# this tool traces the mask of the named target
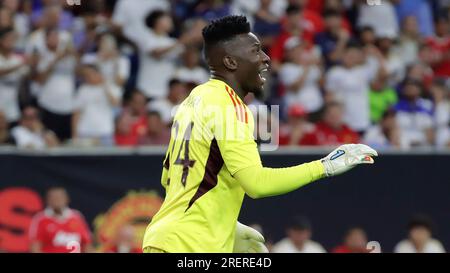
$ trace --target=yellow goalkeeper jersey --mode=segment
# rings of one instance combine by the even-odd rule
[[[206,83],[197,86],[179,107],[175,115],[171,133],[171,140],[164,160],[161,182],[166,191],[164,203],[147,228],[143,239],[143,248],[151,247],[170,252],[232,252],[233,248],[236,224],[245,193],[241,186],[233,177],[236,172],[251,166],[262,165],[253,135],[254,121],[251,112],[233,90],[223,81],[212,79]]]

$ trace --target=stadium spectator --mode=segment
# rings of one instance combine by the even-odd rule
[[[425,44],[429,51],[428,54],[423,55],[424,61],[428,63],[432,68],[436,76],[445,77],[450,77],[450,25],[449,20],[445,17],[441,17],[436,20],[436,35],[428,37],[425,41]]]
[[[131,95],[126,104],[120,115],[117,119],[116,127],[115,140],[116,145],[121,146],[136,146],[140,137],[144,136],[147,132],[148,128],[147,113],[147,100],[145,96],[139,91],[134,91]]]
[[[154,145],[168,145],[170,138],[170,130],[162,120],[161,116],[160,116],[159,112],[155,111],[150,111],[147,117],[148,125],[147,134],[140,136],[138,141],[139,145],[147,146]]]
[[[86,54],[82,59],[82,63],[87,64],[93,64],[97,66],[101,72],[106,82],[110,85],[114,85],[121,90],[123,94],[123,88],[125,84],[129,77],[130,69],[130,62],[128,58],[119,54],[116,38],[110,34],[105,34],[100,37],[99,42],[99,48],[97,53]]]
[[[173,21],[169,13],[159,10],[155,10],[146,17],[147,32],[143,33],[138,42],[140,58],[140,65],[137,82],[137,87],[150,99],[155,99],[167,97],[167,86],[169,81],[173,76],[176,69],[175,62],[187,45],[194,44],[201,39],[201,32],[202,24],[197,24],[188,31],[183,33],[179,39],[172,38],[168,35],[173,29]]]
[[[159,112],[163,122],[166,124],[171,124],[172,118],[175,113],[175,107],[179,105],[187,96],[187,89],[186,84],[177,79],[171,79],[168,84],[169,88],[168,94],[166,98],[154,100],[149,102],[148,106],[148,110],[155,111]]]
[[[418,215],[413,217],[408,225],[408,238],[400,242],[395,246],[394,251],[396,253],[446,253],[442,243],[432,237],[432,223],[430,219],[426,216],[422,215]]]
[[[191,46],[186,48],[185,52],[182,55],[182,65],[176,69],[173,77],[181,81],[186,83],[190,83],[195,86],[203,83],[209,80],[209,72],[205,68],[201,66],[201,57],[198,48]]]
[[[351,228],[346,232],[342,245],[335,247],[332,251],[332,253],[368,253],[367,244],[368,242],[366,233],[362,228],[358,227],[353,227],[355,228]]]
[[[28,106],[23,109],[20,122],[18,126],[15,127],[10,131],[18,148],[35,149],[39,149],[55,147],[59,145],[59,141],[56,135],[52,131],[45,128],[43,124],[40,119],[38,109]]]
[[[0,109],[4,114],[9,124],[17,123],[20,117],[19,100],[19,89],[22,82],[23,76],[25,76],[28,70],[27,66],[28,64],[28,60],[14,53],[14,47],[16,40],[16,32],[10,27],[0,29]]]
[[[322,79],[322,72],[320,60],[320,56],[305,47],[308,47],[297,38],[299,37],[292,37],[285,43],[285,47],[287,60],[281,67],[279,74],[280,81],[286,90],[286,93],[284,97],[284,103],[287,108],[295,104],[299,104],[309,113],[319,112],[323,105],[323,100],[320,88],[320,82]]]
[[[358,34],[357,40],[361,43],[362,47],[371,47],[375,46],[376,40],[376,38],[374,30],[371,26],[364,26],[359,29]]]
[[[12,26],[17,34],[18,38],[15,45],[15,49],[21,52],[25,49],[26,40],[28,37],[30,30],[30,19],[25,13],[21,11],[21,7],[25,4],[18,0],[3,0],[1,6],[3,8],[9,10],[12,15]],[[2,23],[0,23],[0,28],[2,28]]]
[[[154,0],[150,1],[134,0],[118,0],[115,6],[111,21],[114,26],[119,33],[135,43],[137,43],[142,36],[146,34],[146,30],[145,19],[147,15],[156,10],[162,10],[168,12],[170,9],[170,3],[164,0]]]
[[[88,225],[80,212],[68,207],[69,203],[69,197],[66,190],[61,187],[52,187],[47,190],[46,197],[46,202],[47,206],[45,210],[36,214],[33,218],[29,229],[29,233],[31,242],[31,252],[36,253],[54,253],[85,252],[92,252],[91,241],[92,243],[91,234]]]
[[[383,73],[387,74],[387,83],[391,86],[395,86],[400,83],[403,79],[405,75],[405,65],[399,53],[394,46],[394,38],[389,37],[385,36],[378,36],[376,43],[378,50],[380,54],[380,62],[382,62]]]
[[[72,27],[74,20],[73,14],[69,11],[64,9],[63,4],[66,1],[42,0],[42,7],[34,9],[31,15],[31,23],[34,28],[40,28],[45,27],[47,19],[53,21],[53,27],[54,27],[60,30],[70,31]]]
[[[450,88],[446,86],[444,81],[440,80],[434,82],[431,88],[431,93],[434,103],[434,121],[436,129],[436,145],[441,148],[446,147],[450,147]]]
[[[131,225],[125,225],[119,229],[116,236],[112,246],[109,247],[104,250],[105,253],[142,253],[142,249],[141,247],[136,245],[136,233],[135,228]]]
[[[397,111],[397,121],[400,128],[400,134],[402,138],[402,143],[406,143],[407,147],[414,146],[428,146],[434,143],[433,118],[432,108],[433,106],[431,101],[421,98],[423,91],[423,87],[421,83],[416,80],[410,79],[406,79],[403,85],[401,92],[402,97],[395,106],[395,110]]]
[[[15,143],[14,139],[11,135],[9,131],[9,129],[5,114],[4,113],[0,111],[0,146],[11,145],[15,145]]]
[[[383,115],[388,109],[392,107],[397,103],[398,99],[397,93],[391,86],[386,83],[386,75],[380,75],[377,80],[372,81],[370,90],[369,94],[370,114],[370,118],[372,123],[378,123],[381,119]]]
[[[313,34],[305,32],[302,22],[302,8],[297,5],[289,5],[286,9],[285,17],[282,21],[282,29],[280,33],[279,33],[270,49],[269,53],[271,61],[272,70],[276,72],[280,69],[281,64],[284,59],[284,52],[285,44],[288,39],[292,37],[297,37],[301,40],[310,43],[311,38],[307,39]]]
[[[376,53],[376,49],[372,48],[371,55],[364,56],[361,46],[351,42],[346,48],[344,52],[342,64],[334,67],[329,70],[326,76],[325,84],[328,100],[335,100],[342,103],[344,107],[344,121],[354,130],[360,132],[364,132],[370,124],[370,113],[369,98],[370,82],[377,76],[379,71],[383,65],[379,65],[380,55]]]
[[[312,234],[312,228],[311,224],[309,220],[303,216],[295,216],[288,225],[287,230],[287,237],[278,242],[273,246],[272,251],[274,253],[325,253],[326,251],[320,244],[316,242],[311,240]]]
[[[82,69],[83,79],[83,83],[78,89],[74,103],[75,110],[72,121],[73,131],[73,139],[89,142],[95,145],[106,146],[110,146],[114,144],[114,123],[116,107],[120,106],[122,94],[117,86],[108,84],[97,67],[93,65],[84,65]]]
[[[290,145],[292,146],[301,145],[303,139],[306,134],[311,133],[314,129],[313,124],[309,123],[307,119],[308,117],[307,113],[302,106],[298,105],[291,105],[288,111],[288,117],[286,123],[280,125],[279,132],[279,144],[284,146],[285,145]]]
[[[406,66],[410,65],[414,63],[418,60],[419,49],[422,41],[419,31],[417,22],[416,17],[412,16],[406,16],[402,22],[402,26],[400,36],[398,39],[398,44],[396,48],[400,58]]]
[[[399,30],[399,26],[395,10],[393,3],[391,3],[395,0],[384,0],[381,5],[369,5],[363,1],[358,1],[359,7],[359,14],[357,20],[357,26],[360,27],[369,26],[373,28],[375,32],[376,36],[383,37],[387,37],[394,38],[398,36]]]
[[[407,148],[407,143],[400,143],[403,139],[400,135],[400,130],[397,122],[396,115],[395,111],[388,109],[382,115],[381,120],[377,123],[371,126],[365,133],[363,137],[363,142],[367,144],[376,149],[401,148]]]
[[[346,45],[351,37],[349,31],[342,26],[342,22],[341,15],[338,11],[332,10],[326,10],[323,15],[325,23],[325,28],[323,32],[318,33],[315,37],[315,42],[320,48],[324,58],[326,67],[330,67],[338,63],[342,60]]]
[[[418,22],[419,30],[421,35],[425,37],[430,36],[434,34],[434,30],[433,19],[431,8],[429,1],[425,0],[396,0],[396,11],[398,22],[402,22],[406,17],[410,16],[414,16]]]
[[[42,52],[38,50],[38,63],[37,67],[36,80],[39,85],[37,92],[38,103],[42,111],[42,118],[45,126],[55,132],[62,141],[69,139],[71,135],[71,129],[70,124],[73,107],[73,102],[75,90],[75,74],[76,62],[75,53],[70,39],[70,34],[64,36],[58,29],[45,29],[45,48],[41,48]],[[61,37],[66,37],[68,40],[63,41]]]
[[[270,47],[273,43],[275,38],[279,32],[281,28],[280,21],[280,16],[274,11],[272,7],[274,2],[281,2],[276,0],[259,0],[259,7],[254,13],[254,33],[260,36],[263,48]]]
[[[343,120],[343,108],[339,103],[331,102],[325,106],[322,121],[319,121],[312,132],[305,135],[301,142],[302,145],[322,145],[326,146],[331,145],[335,146],[336,145],[348,143],[355,143],[359,142],[359,137],[358,133],[354,131],[345,124]]]

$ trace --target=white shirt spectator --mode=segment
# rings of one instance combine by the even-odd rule
[[[302,86],[297,90],[291,90],[287,89],[286,92],[285,99],[287,108],[293,104],[300,104],[308,112],[314,112],[319,110],[323,105],[323,100],[321,92],[319,88],[319,81],[321,77],[321,69],[317,66],[312,66],[309,71],[305,80]],[[286,86],[292,85],[303,74],[305,69],[302,66],[290,63],[287,63],[282,66],[279,74],[281,83]]]
[[[33,32],[30,36],[27,44],[25,49],[25,53],[29,55],[35,53],[42,54],[48,51],[46,43],[46,34],[44,30],[40,29]],[[71,46],[72,46],[72,36],[69,32],[60,30],[58,33],[59,38],[59,42],[58,46],[60,50],[63,50]]]
[[[170,11],[170,5],[169,1],[163,0],[153,0],[149,1],[135,0],[119,0],[116,4],[113,14],[112,19],[114,23],[119,25],[123,27],[123,32],[126,37],[132,41],[137,43],[143,35],[147,32],[145,22],[146,17],[153,11],[159,9],[166,11]]]
[[[105,80],[108,84],[115,85],[123,92],[123,87],[116,84],[116,75],[123,79],[128,79],[130,72],[130,62],[128,58],[124,56],[119,56],[115,59],[103,60],[100,59],[97,54],[86,54],[82,59],[82,63],[87,64],[92,64],[96,65],[99,69]]]
[[[73,56],[68,56],[59,61],[51,72],[45,83],[39,85],[37,97],[40,106],[53,113],[64,115],[72,113],[73,109],[73,103],[75,88],[75,73],[76,61]],[[37,69],[40,72],[45,71],[56,58],[56,53],[47,51],[47,52],[41,54],[40,62]]]
[[[316,242],[311,240],[307,240],[304,244],[303,249],[299,250],[291,241],[289,238],[285,238],[280,241],[273,246],[273,248],[272,252],[275,253],[326,253],[326,251],[323,247],[323,246]]]
[[[166,36],[156,35],[153,31],[149,30],[142,36],[139,42],[140,60],[141,61],[138,75],[137,84],[138,89],[143,91],[144,94],[148,97],[159,98],[163,98],[167,96],[168,83],[176,71],[175,62],[178,56],[183,52],[184,48],[183,46],[178,46],[158,59],[151,56],[151,52],[155,49],[169,47],[177,43],[176,39]]]
[[[201,84],[206,82],[208,81],[210,76],[208,72],[203,68],[199,66],[193,68],[189,68],[184,66],[176,70],[174,77],[183,82],[193,82],[197,84]]]
[[[425,132],[428,129],[433,127],[433,118],[431,114],[432,104],[430,101],[423,99],[419,99],[416,105],[420,106],[420,110],[414,111],[407,111],[406,109],[400,108],[397,109],[397,122],[399,126],[402,140],[402,142],[406,142],[409,148],[412,144],[421,145],[427,145],[428,143],[427,138]]]
[[[246,16],[251,24],[253,25],[254,21],[254,14],[259,10],[260,6],[260,0],[233,0],[231,6],[231,14],[241,14]],[[284,14],[288,4],[288,0],[272,0],[269,7],[269,11],[274,15],[280,19]]]
[[[90,85],[84,84],[79,88],[75,98],[75,109],[81,112],[77,128],[77,136],[80,137],[92,138],[111,137],[114,132],[114,106],[111,105],[105,92],[106,92],[105,87],[101,85]],[[112,96],[120,100],[122,94],[118,88],[114,86],[109,86],[109,90]]]
[[[17,126],[12,129],[11,134],[13,137],[16,143],[17,147],[21,148],[25,148],[42,149],[46,147],[46,144],[42,134],[37,133],[32,131],[25,127],[21,126]]]
[[[344,106],[344,120],[354,131],[362,131],[368,128],[370,124],[370,110],[368,94],[370,89],[370,81],[375,77],[378,65],[376,61],[369,57],[366,64],[348,69],[341,66],[336,66],[330,69],[326,76],[326,87],[327,91],[333,92],[336,97]]]
[[[21,79],[27,71],[27,67],[23,67],[5,75],[0,76],[0,109],[5,115],[8,122],[17,122],[20,116],[19,101],[19,88]],[[12,68],[24,62],[23,58],[18,55],[13,54],[7,57],[0,55],[0,69],[5,69]]]
[[[361,4],[359,10],[359,16],[357,20],[357,25],[360,27],[369,26],[373,28],[376,36],[379,37],[384,37],[397,38],[399,31],[399,27],[396,12],[394,6],[388,1],[382,1],[381,5],[373,5]],[[379,19],[382,18],[382,20]]]
[[[434,239],[430,239],[426,244],[422,252],[419,253],[445,253],[445,250],[442,244],[438,240]],[[412,242],[408,240],[403,240],[397,244],[394,250],[394,253],[418,253]]]

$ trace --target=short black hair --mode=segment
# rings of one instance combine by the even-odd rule
[[[155,10],[148,14],[148,15],[145,20],[146,26],[153,29],[160,18],[166,15],[169,15],[163,10]]]
[[[323,14],[322,14],[324,18],[333,17],[341,17],[341,13],[338,10],[334,9],[328,9],[324,10]]]
[[[287,227],[289,229],[301,230],[303,231],[308,230],[312,230],[312,225],[309,219],[304,215],[294,215],[289,221]]]
[[[1,39],[8,34],[12,32],[14,32],[14,28],[12,27],[8,27],[10,26],[2,28],[0,30],[0,39]]]
[[[294,14],[300,13],[302,11],[302,7],[299,5],[295,4],[291,4],[286,8],[285,12],[287,16],[288,14],[288,16]]]
[[[217,44],[217,43],[227,41],[232,39],[236,36],[241,34],[245,34],[250,32],[250,24],[245,16],[237,15],[230,15],[214,20],[204,28],[203,27],[202,33],[205,45],[205,46],[209,46]]]
[[[169,80],[169,84],[168,85],[170,89],[174,87],[174,86],[179,84],[183,84],[183,83],[180,79],[176,78],[173,78]]]
[[[412,217],[408,224],[408,230],[410,231],[413,229],[418,227],[422,227],[426,229],[430,232],[434,231],[433,230],[433,223],[429,216],[422,214],[417,214]]]

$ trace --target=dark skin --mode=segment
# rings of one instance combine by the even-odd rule
[[[250,91],[256,95],[263,93],[263,87],[265,80],[261,74],[269,69],[270,59],[267,54],[262,51],[261,44],[258,38],[252,33],[236,35],[233,39],[227,41],[221,42],[211,47],[206,49],[206,60],[209,66],[211,73],[213,79],[221,80],[229,85],[242,100]]]

